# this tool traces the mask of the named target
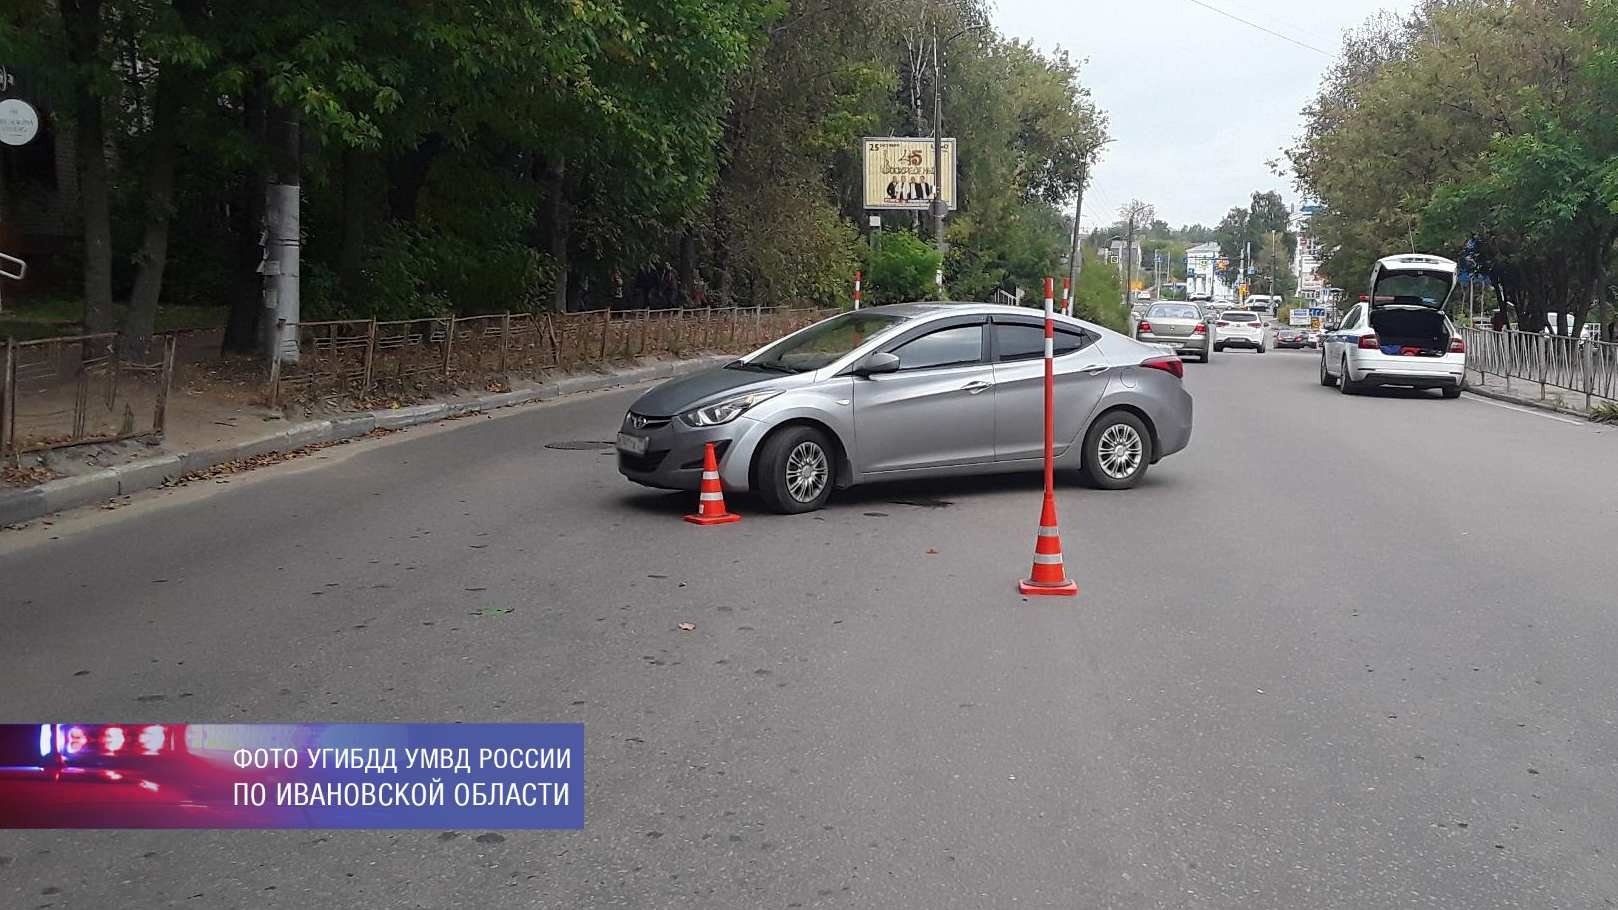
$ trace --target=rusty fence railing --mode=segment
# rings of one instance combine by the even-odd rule
[[[827,316],[828,310],[758,307],[654,310],[603,310],[554,314],[523,313],[392,321],[358,320],[296,323],[297,360],[275,361],[270,365],[269,397],[272,408],[294,395],[348,394],[365,395],[416,384],[464,385],[551,369],[568,370],[638,357],[749,350]]]
[[[1586,409],[1598,399],[1618,402],[1618,344],[1548,334],[1468,328],[1461,328],[1466,347],[1467,369],[1481,374],[1498,376],[1506,380],[1509,389],[1512,378],[1538,385],[1540,399],[1547,398],[1551,390],[1584,395]]]
[[[119,354],[116,333],[99,333],[22,341],[6,338],[0,370],[0,457],[14,458],[24,453],[162,434],[175,363],[175,335],[153,336],[160,354],[151,362],[128,360]]]

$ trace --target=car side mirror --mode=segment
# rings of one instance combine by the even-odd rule
[[[854,372],[859,375],[868,377],[872,375],[891,373],[898,371],[900,367],[900,357],[890,352],[874,352],[862,360],[856,368]]]
[[[1331,332],[1335,331],[1340,327],[1335,324],[1331,324],[1324,327],[1322,331]]]

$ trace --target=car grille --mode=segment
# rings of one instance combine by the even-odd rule
[[[629,412],[626,416],[625,423],[626,427],[641,430],[654,430],[663,428],[670,424],[672,418],[662,417],[652,417]]]
[[[656,451],[650,451],[642,455],[635,455],[619,450],[617,453],[619,466],[621,470],[637,473],[650,473],[656,471],[668,454],[668,450]]]

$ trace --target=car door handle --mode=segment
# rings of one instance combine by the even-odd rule
[[[960,391],[965,391],[973,395],[978,394],[990,388],[992,383],[980,380],[972,382],[962,387]]]
[[[1091,375],[1098,375],[1106,371],[1111,368],[1107,365],[1097,364],[1082,368],[1082,371]]]

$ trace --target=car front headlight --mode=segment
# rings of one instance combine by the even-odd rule
[[[726,399],[720,402],[685,412],[680,417],[689,425],[695,427],[707,427],[725,424],[734,420],[750,408],[780,394],[780,390],[763,390],[746,393]]]

